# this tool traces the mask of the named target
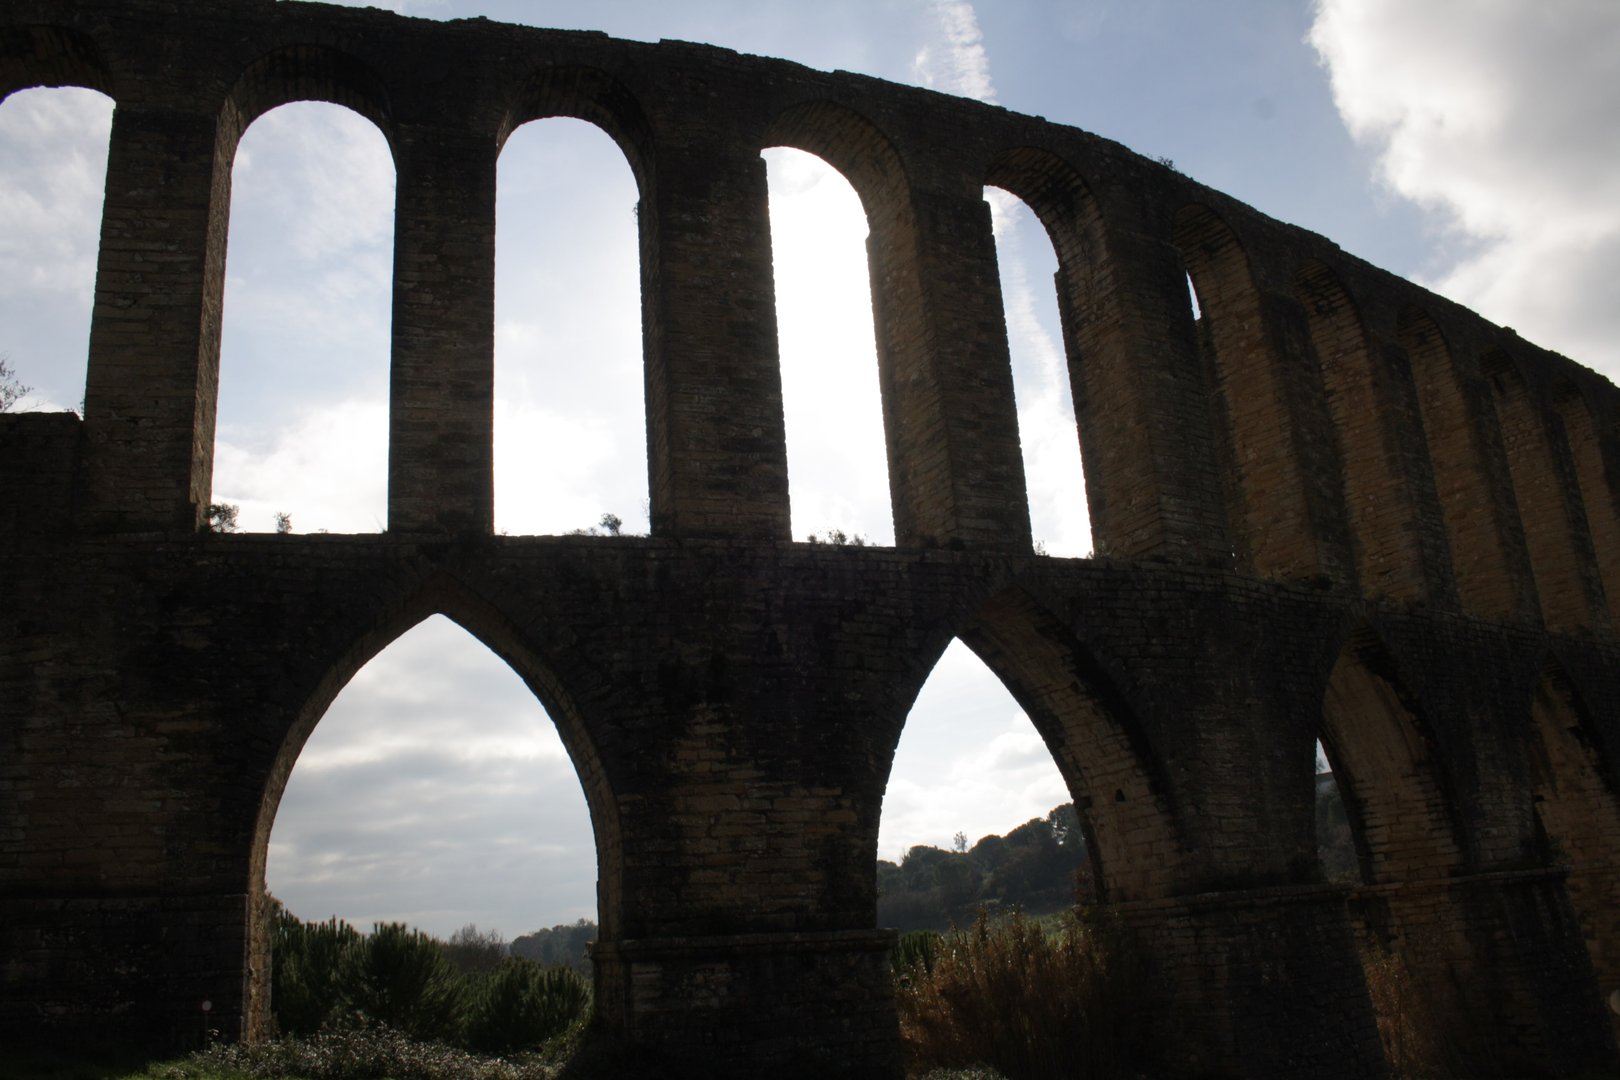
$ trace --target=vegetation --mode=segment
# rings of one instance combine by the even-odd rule
[[[461,928],[447,943],[400,923],[377,923],[368,936],[337,919],[307,924],[273,903],[271,1012],[276,1028],[293,1043],[326,1040],[354,1032],[386,1032],[390,1038],[500,1054],[535,1053],[587,1022],[591,1006],[590,983],[578,971],[565,967],[549,969],[522,957],[509,957],[499,934],[479,932],[474,924]],[[350,1046],[341,1039],[327,1049]]]
[[[237,531],[238,523],[239,507],[234,504],[222,503],[212,503],[207,507],[206,516],[206,531],[220,533],[233,533]]]
[[[378,923],[368,935],[338,919],[305,924],[272,900],[272,1019],[280,1037],[257,1045],[217,1046],[179,1061],[148,1065],[78,1059],[58,1061],[0,1055],[0,1074],[66,1080],[579,1080],[616,1074],[611,1048],[586,1043],[591,1004],[587,949],[598,928],[588,919],[535,931],[507,943],[499,933],[468,924],[443,941],[399,923]],[[915,845],[898,864],[878,861],[879,923],[904,930],[891,954],[907,1074],[925,1080],[1031,1080],[1125,1076],[1144,1061],[1142,1018],[1150,988],[1138,959],[1118,929],[1087,924],[1073,915],[1075,901],[1092,895],[1085,839],[1072,803],[999,836],[986,836],[970,847],[960,832],[949,850]],[[1369,959],[1366,979],[1395,1076],[1460,1075],[1461,1054],[1439,996],[1420,987],[1399,958]],[[1342,805],[1332,784],[1318,783],[1318,831],[1325,874],[1336,878],[1355,863]]]
[[[1071,915],[1050,928],[1017,912],[997,922],[982,912],[971,928],[941,936],[931,948],[911,947],[912,958],[897,973],[897,1004],[908,1075],[944,1069],[992,1068],[1010,1080],[1062,1080],[1073,1077],[1103,1078],[1123,1076],[1143,1059],[1143,1003],[1147,980],[1120,932],[1085,925]]]
[[[15,371],[10,365],[8,356],[0,354],[0,413],[7,412],[21,399],[32,392],[32,387],[23,384]]]
[[[597,926],[592,920],[582,918],[573,924],[556,926],[520,936],[510,944],[510,955],[527,959],[546,967],[567,966],[585,974],[589,974],[590,966],[586,946],[597,937]]]
[[[830,529],[821,534],[812,533],[808,535],[808,542],[812,544],[825,544],[836,546],[864,547],[870,545],[871,541],[863,535],[858,533],[846,533],[841,529]]]
[[[978,910],[1021,910],[1034,916],[1069,910],[1078,896],[1084,900],[1093,896],[1090,866],[1084,837],[1072,804],[1065,804],[1010,831],[1006,836],[989,835],[969,848],[960,833],[952,852],[926,845],[913,846],[898,864],[879,859],[877,872],[879,925],[910,931],[924,929],[941,930],[970,923]]]

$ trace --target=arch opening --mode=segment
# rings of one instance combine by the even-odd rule
[[[1450,347],[1432,317],[1419,307],[1409,306],[1400,312],[1396,335],[1411,362],[1424,436],[1445,527],[1459,600],[1466,610],[1490,616],[1513,614],[1520,608],[1520,600],[1494,508],[1500,501],[1491,497],[1492,485],[1486,465],[1486,442],[1463,389]]]
[[[1606,603],[1600,606],[1612,622],[1616,613],[1620,613],[1620,522],[1593,413],[1584,397],[1573,384],[1561,380],[1554,393],[1554,409],[1561,423],[1571,460],[1575,491],[1579,495],[1580,509],[1586,528],[1586,540],[1596,561],[1589,586],[1592,591],[1601,592]]]
[[[1616,796],[1612,769],[1606,772],[1602,748],[1590,718],[1562,670],[1549,663],[1538,685],[1532,707],[1535,730],[1530,746],[1537,821],[1550,863],[1570,866],[1566,886],[1604,995],[1620,991],[1620,866],[1615,857],[1620,848],[1620,800]],[[1611,1016],[1611,1022],[1620,1028],[1620,1017]]]
[[[0,282],[0,325],[8,328],[0,353],[16,381],[32,390],[13,404],[13,410],[72,411],[84,415],[88,346],[114,101],[100,90],[71,86],[23,89],[0,100]]]
[[[1392,387],[1374,360],[1358,307],[1335,273],[1314,258],[1299,269],[1294,278],[1295,297],[1304,309],[1332,428],[1337,437],[1339,474],[1344,514],[1361,593],[1370,596],[1389,596],[1410,601],[1428,595],[1424,554],[1419,543],[1420,528],[1412,491],[1398,458],[1394,431],[1385,430],[1385,418],[1398,410]]]
[[[1327,684],[1319,742],[1345,806],[1360,863],[1360,879],[1370,884],[1444,877],[1459,866],[1463,855],[1450,803],[1435,770],[1435,759],[1416,708],[1399,684],[1384,648],[1366,633],[1357,633],[1340,654]]]
[[[1315,534],[1300,463],[1320,451],[1296,438],[1295,422],[1274,345],[1268,337],[1268,319],[1244,248],[1231,228],[1206,206],[1191,203],[1177,212],[1170,239],[1179,254],[1187,281],[1195,332],[1215,414],[1213,422],[1236,561],[1245,570],[1282,578],[1310,577],[1327,568]]]
[[[392,294],[394,168],[386,137],[371,121],[341,105],[300,100],[274,109],[253,120],[235,149],[223,312],[219,392],[211,502],[239,507],[238,526],[247,532],[368,532],[384,530],[387,512],[388,372]]]
[[[1482,1061],[1471,1060],[1485,1011],[1474,990],[1474,960],[1448,880],[1461,870],[1463,853],[1455,819],[1419,710],[1397,677],[1388,653],[1369,631],[1353,633],[1334,665],[1325,693],[1317,756],[1327,765],[1341,801],[1357,865],[1330,869],[1321,822],[1331,823],[1331,811],[1319,791],[1317,805],[1317,851],[1325,879],[1355,887],[1348,899],[1365,981],[1388,1063],[1402,1075],[1442,1068],[1441,1075],[1474,1075]]]
[[[637,223],[639,186],[617,142],[592,122],[554,115],[517,127],[505,141],[497,165],[496,219],[494,437],[495,529],[506,534],[544,534],[596,529],[610,516],[624,533],[649,531],[648,462]]]
[[[269,891],[305,920],[337,916],[363,928],[375,921],[404,921],[445,939],[468,922],[513,935],[596,915],[597,850],[578,774],[546,710],[512,669],[449,618],[435,614],[406,631],[364,665],[332,700],[299,752],[280,798],[268,840],[266,882]]]
[[[1094,898],[1091,848],[1068,785],[1040,734],[997,676],[959,639],[950,641],[915,700],[898,743],[885,790],[879,836],[877,924],[905,931],[969,925],[979,908],[1010,912],[1015,906],[1034,916],[1072,907],[1078,885],[1086,899]]]
[[[1083,438],[1076,419],[1069,367],[1079,359],[1066,357],[1057,294],[1062,285],[1055,246],[1031,208],[1009,190],[987,186],[984,196],[991,208],[1011,362],[1019,432],[1035,551],[1055,556],[1088,556],[1093,548],[1083,455]],[[1055,281],[1053,290],[1034,286],[1043,277]]]
[[[886,546],[895,543],[895,526],[873,312],[867,214],[855,190],[839,170],[811,152],[780,145],[761,152],[766,165],[788,463],[792,535],[797,539],[857,538]]]

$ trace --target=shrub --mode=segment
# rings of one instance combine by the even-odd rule
[[[576,972],[567,968],[547,969],[522,958],[509,958],[493,972],[473,982],[463,1040],[467,1048],[488,1053],[503,1054],[535,1048],[565,1031],[588,1014],[591,998],[590,985]]]
[[[459,1026],[463,1005],[460,981],[437,940],[402,923],[377,923],[369,936],[346,944],[338,963],[338,989],[347,1022],[362,1025],[382,1024],[417,1040],[451,1039]]]
[[[990,1066],[1012,1080],[1117,1077],[1141,1058],[1140,1002],[1147,986],[1137,963],[1120,934],[1086,926],[1069,915],[1052,933],[1018,913],[994,924],[982,912],[972,928],[945,936],[936,946],[931,969],[924,963],[914,963],[896,993],[908,1072]]]
[[[931,973],[935,956],[943,936],[933,930],[918,930],[901,934],[891,952],[891,961],[896,975],[903,979],[910,978],[913,969],[920,967],[924,974]]]
[[[348,947],[361,940],[361,935],[349,924],[333,918],[323,923],[306,924],[278,906],[272,931],[271,1008],[277,1029],[284,1034],[313,1035],[326,1024],[340,995],[338,977],[340,957]]]
[[[151,1071],[155,1080],[218,1080],[240,1077],[268,1080],[296,1077],[302,1080],[555,1080],[557,1065],[537,1059],[514,1061],[479,1057],[438,1043],[417,1042],[385,1027],[364,1030],[328,1031],[309,1039],[284,1038],[262,1043],[222,1045]]]

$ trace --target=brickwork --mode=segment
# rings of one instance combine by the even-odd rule
[[[1095,859],[1101,911],[1134,936],[1155,974],[1156,1075],[1377,1077],[1386,1071],[1366,975],[1386,955],[1454,995],[1458,1036],[1476,1055],[1550,1073],[1613,1070],[1617,1051],[1601,997],[1619,988],[1620,640],[1614,638],[1620,391],[1592,373],[1111,142],[971,101],[714,49],[266,0],[223,0],[179,13],[169,0],[12,0],[0,9],[0,94],[38,85],[92,85],[116,99],[83,421],[68,414],[0,417],[0,1039],[137,1041],[172,1050],[195,1041],[201,1000],[230,1037],[258,1038],[268,1017],[263,862],[277,806],[301,747],[339,690],[373,655],[426,616],[446,613],[510,664],[555,720],[587,795],[600,865],[596,990],[603,1036],[635,1046],[652,1074],[897,1076],[898,1032],[873,868],[883,793],[907,711],[953,637],[972,647],[1028,711],[1076,799]],[[363,536],[214,535],[197,530],[208,501],[229,182],[237,139],[268,108],[305,98],[339,102],[372,120],[390,142],[398,172],[387,533]],[[638,183],[651,522],[648,538],[491,536],[493,211],[496,157],[513,128],[555,114],[597,123],[623,150]],[[865,206],[897,548],[792,544],[762,148],[808,149],[844,171]],[[1060,561],[1032,554],[993,244],[981,192],[988,183],[1025,198],[1049,232],[1098,558]],[[1315,856],[1313,742],[1331,753],[1361,856],[1360,886],[1324,886]]]

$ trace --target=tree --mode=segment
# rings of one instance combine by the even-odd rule
[[[18,375],[10,365],[8,356],[0,354],[0,413],[8,411],[22,398],[31,393],[33,388],[22,383]]]
[[[508,948],[502,934],[495,930],[480,932],[475,924],[469,923],[453,933],[443,948],[446,957],[461,975],[494,971],[508,955]]]
[[[458,978],[437,940],[402,923],[376,923],[370,936],[346,944],[338,962],[341,997],[352,1022],[384,1024],[418,1040],[447,1039],[458,1029],[463,1005]]]

